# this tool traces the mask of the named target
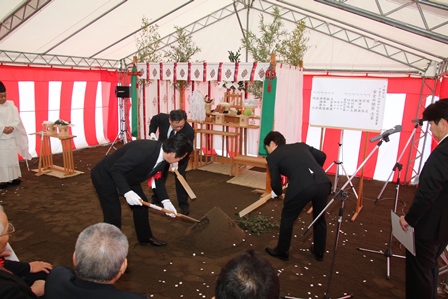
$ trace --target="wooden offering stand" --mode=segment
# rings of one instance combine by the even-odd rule
[[[77,137],[69,134],[68,129],[69,126],[42,123],[42,132],[32,133],[41,136],[41,142],[38,169],[33,171],[37,171],[36,176],[40,176],[44,174],[52,175],[61,178],[73,176],[84,173],[76,170],[75,169],[72,148],[72,139]],[[57,138],[61,141],[63,153],[63,167],[54,165],[53,160],[53,156],[51,148],[51,142],[50,138]]]

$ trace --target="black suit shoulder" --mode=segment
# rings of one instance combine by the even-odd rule
[[[62,298],[67,299],[77,298],[90,299],[102,298],[115,299],[123,299],[127,298],[134,299],[145,299],[145,297],[136,293],[116,289],[113,285],[96,283],[83,280],[77,278],[73,270],[62,266],[58,266],[51,271],[47,279],[45,287],[45,299],[58,299]]]
[[[185,135],[192,143],[194,139],[194,134],[195,134],[194,130],[188,122],[186,122],[184,126],[178,133],[181,133]]]

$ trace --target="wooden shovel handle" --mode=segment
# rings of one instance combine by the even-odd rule
[[[141,203],[144,205],[156,210],[166,213],[170,214],[174,213],[172,211],[158,206],[153,204],[151,204],[142,200]],[[194,218],[178,213],[175,213],[176,217],[182,218],[195,222],[199,223],[200,221]]]

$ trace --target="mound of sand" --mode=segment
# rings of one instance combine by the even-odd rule
[[[234,247],[242,243],[245,236],[244,231],[229,217],[219,208],[219,207],[215,207],[204,216],[200,220],[200,222],[195,224],[186,231],[185,238],[188,239],[189,243],[195,247],[204,251],[209,251],[220,250]]]

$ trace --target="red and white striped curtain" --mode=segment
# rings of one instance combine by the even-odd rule
[[[115,89],[118,77],[116,72],[96,70],[81,70],[46,68],[6,66],[2,65],[0,69],[0,79],[6,86],[8,100],[12,100],[18,108],[27,133],[41,132],[43,121],[54,121],[61,119],[72,123],[71,134],[77,136],[73,140],[73,148],[78,149],[110,142],[116,137],[118,130],[118,100],[115,95]],[[29,135],[30,154],[35,157],[39,154],[40,144],[40,139],[38,135]],[[52,140],[52,153],[57,153],[62,151],[60,140]]]
[[[77,149],[112,142],[117,135],[119,127],[118,102],[114,92],[119,80],[118,72],[102,70],[82,70],[0,65],[0,79],[6,86],[8,99],[13,101],[18,108],[28,134],[41,131],[43,121],[61,119],[72,122],[71,133],[77,137],[73,139],[73,148]],[[410,120],[420,117],[417,113],[421,96],[431,102],[433,93],[442,98],[448,97],[448,81],[441,77],[435,91],[430,88],[436,85],[434,79],[427,79],[423,85],[422,78],[384,76],[388,81],[386,108],[383,127],[388,130],[398,124],[402,125],[402,132],[390,135],[390,142],[383,143],[364,166],[364,177],[373,179],[386,180],[398,158],[402,155],[401,162],[405,168],[412,160],[414,169],[425,160],[436,142],[427,142],[425,150],[419,143],[419,151],[424,153],[423,160],[413,161],[418,152],[414,149],[410,157],[411,146],[405,147],[416,125]],[[341,130],[309,127],[309,113],[313,74],[303,75],[303,104],[290,109],[291,116],[284,121],[276,120],[276,124],[283,123],[286,128],[277,127],[291,136],[291,142],[301,140],[323,150],[327,155],[325,170],[338,159]],[[147,126],[149,119],[155,114],[179,108],[179,93],[175,91],[171,81],[161,80],[152,80],[150,84],[141,86],[139,95],[145,102],[141,126]],[[376,135],[371,132],[344,130],[342,144],[342,160],[348,174],[352,175],[370,152],[375,149],[376,143],[370,143],[369,139]],[[199,90],[204,94],[210,94],[217,104],[226,90],[216,80],[208,82],[206,78],[220,76],[215,72],[222,63],[209,63],[204,65],[204,77],[202,81],[194,79],[186,92],[186,109],[188,113],[188,100],[193,90]],[[147,78],[163,78],[163,65],[149,63],[147,69]],[[39,155],[40,141],[38,135],[29,135],[30,153],[34,156]],[[403,169],[401,178],[408,180],[414,175],[410,169]],[[56,139],[52,144],[53,152],[61,152],[60,144]],[[288,101],[297,101],[296,96],[290,98],[286,95],[284,99],[289,106]],[[261,73],[260,64],[254,63],[257,75]],[[416,130],[417,137],[422,134],[422,127]],[[190,69],[203,69],[192,64]],[[245,64],[240,66],[240,70],[249,68]],[[249,147],[249,154],[256,154],[256,150],[252,151]],[[335,165],[328,172],[335,173]],[[260,140],[254,140],[249,144],[256,144]],[[283,83],[279,82],[280,90]],[[237,70],[233,75],[239,75]],[[296,132],[301,127],[300,134]],[[143,133],[140,138],[146,138]],[[367,75],[359,78],[371,77]],[[404,172],[408,173],[405,179]]]

